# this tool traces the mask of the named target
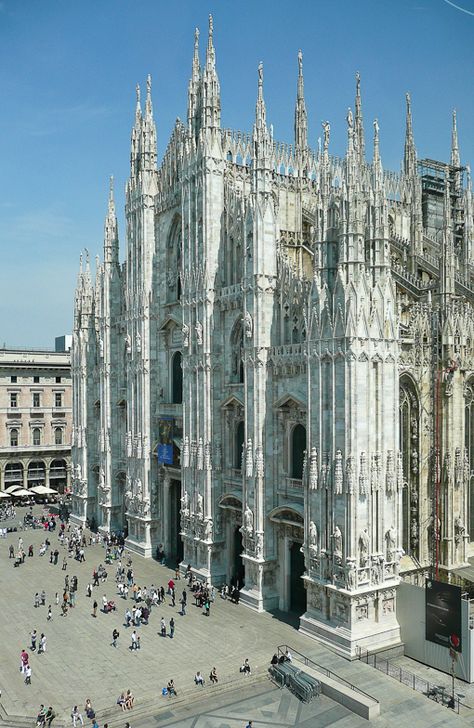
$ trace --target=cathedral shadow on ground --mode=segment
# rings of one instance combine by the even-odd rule
[[[276,609],[269,612],[273,618],[290,626],[297,630],[299,629],[300,619],[301,613],[294,611],[288,612]]]

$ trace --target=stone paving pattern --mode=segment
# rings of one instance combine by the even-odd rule
[[[153,609],[149,625],[138,628],[142,643],[141,651],[130,652],[130,631],[123,626],[126,602],[117,596],[115,585],[115,562],[108,568],[109,580],[93,590],[100,608],[102,594],[115,599],[119,611],[106,615],[99,611],[96,620],[91,616],[92,600],[84,595],[93,570],[104,558],[104,549],[98,545],[87,547],[85,564],[69,558],[67,572],[60,569],[65,550],[61,546],[58,566],[50,565],[48,556],[38,557],[39,545],[45,536],[39,529],[21,532],[26,549],[31,542],[35,548],[35,556],[16,569],[7,555],[10,542],[17,548],[19,533],[10,534],[0,541],[0,608],[4,616],[0,668],[1,700],[8,714],[35,716],[39,703],[54,705],[59,718],[68,722],[72,704],[82,705],[89,696],[97,710],[112,705],[121,691],[130,687],[138,703],[156,696],[157,707],[161,707],[161,689],[172,676],[178,688],[193,688],[193,675],[199,669],[206,676],[214,664],[221,678],[236,675],[243,658],[248,657],[253,669],[265,670],[278,644],[288,644],[381,701],[381,717],[372,722],[378,726],[399,726],[404,715],[413,726],[472,725],[472,720],[466,720],[363,663],[347,661],[270,614],[260,614],[217,598],[208,619],[195,605],[188,590],[188,614],[182,618],[169,603]],[[209,686],[195,690],[209,690],[209,704],[196,703],[194,715],[181,716],[183,708],[159,718],[160,725],[232,728],[242,725],[250,718],[255,719],[254,728],[265,725],[299,726],[316,725],[358,726],[362,719],[324,697],[305,706],[287,693],[268,685],[255,687],[257,695],[243,696],[242,691],[216,699],[218,704],[224,699],[225,704],[213,709],[214,697]],[[133,555],[133,564],[138,585],[165,585],[174,572],[152,561]],[[65,573],[78,576],[77,605],[63,618],[54,603],[55,592],[62,596]],[[29,635],[33,628],[47,635],[47,652],[43,655],[31,654]],[[24,646],[29,653],[33,673],[31,686],[25,686],[19,668],[19,654]],[[175,617],[176,629],[174,640],[158,635],[160,617]],[[47,594],[46,607],[34,608],[34,593],[44,588]],[[126,716],[135,728],[141,725],[157,725],[157,718],[144,718],[142,723],[133,721],[133,712]],[[118,649],[110,647],[113,627],[120,630]],[[47,604],[53,604],[53,621],[47,622]],[[53,548],[58,544],[56,532],[49,535]],[[182,579],[177,585],[178,595],[186,583]]]

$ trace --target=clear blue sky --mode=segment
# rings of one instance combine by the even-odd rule
[[[194,26],[200,26],[202,52],[206,44],[208,12],[214,14],[214,34],[222,96],[222,125],[251,131],[255,104],[257,63],[264,62],[267,115],[277,140],[292,142],[298,48],[303,49],[306,98],[311,146],[316,146],[323,118],[331,121],[331,152],[344,154],[346,109],[353,104],[355,71],[361,72],[365,128],[371,135],[373,118],[379,118],[383,165],[399,170],[403,146],[405,91],[412,93],[415,138],[419,156],[448,160],[452,108],[457,107],[462,161],[474,163],[474,0],[270,0],[178,0],[174,2],[155,0],[0,0],[0,345],[50,346],[55,336],[71,331],[74,291],[80,248],[88,247],[92,260],[101,249],[109,174],[115,174],[123,257],[123,191],[128,173],[130,132],[134,111],[136,82],[144,86],[148,72],[153,76],[153,100],[161,158],[176,116],[185,119],[187,85],[190,72]]]

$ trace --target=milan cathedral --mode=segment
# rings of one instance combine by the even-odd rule
[[[343,158],[332,154],[329,122],[324,122],[318,150],[309,148],[301,52],[299,56],[293,145],[277,142],[265,114],[263,67],[259,65],[255,117],[251,134],[223,129],[211,17],[205,59],[202,67],[196,30],[186,124],[178,119],[159,167],[150,77],[143,106],[139,87],[131,139],[130,174],[126,189],[126,257],[121,263],[113,188],[111,184],[102,255],[93,281],[88,256],[81,263],[75,297],[72,366],[74,399],[73,458],[73,520],[106,530],[125,530],[128,548],[151,557],[162,544],[169,565],[190,563],[195,574],[215,584],[238,582],[242,602],[256,610],[298,610],[301,630],[353,658],[358,648],[381,648],[401,642],[396,613],[397,585],[434,565],[447,573],[467,562],[474,525],[474,337],[473,198],[469,168],[461,165],[455,112],[449,163],[417,158],[409,95],[406,100],[406,136],[401,172],[384,171],[380,154],[378,122],[373,121],[373,151],[368,159],[358,74],[354,109],[347,112],[347,148]]]

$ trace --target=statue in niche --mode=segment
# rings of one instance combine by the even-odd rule
[[[141,337],[140,333],[138,332],[137,331],[136,340],[136,349],[137,353],[140,353],[142,348]]]
[[[249,536],[253,535],[254,528],[253,523],[253,513],[247,503],[244,513],[244,530]]]
[[[102,489],[106,488],[105,487],[105,474],[104,469],[105,468],[101,467],[99,473],[99,487]]]
[[[395,529],[393,525],[387,530],[385,535],[387,551],[387,560],[390,561],[393,559],[396,547],[397,534]]]
[[[369,537],[367,528],[364,528],[359,536],[359,548],[360,566],[363,567],[367,565],[369,548]]]
[[[457,545],[461,542],[466,530],[461,516],[457,516],[454,521],[455,533],[455,541]]]
[[[245,334],[246,338],[252,338],[253,330],[253,322],[251,314],[246,310],[243,317],[243,321]]]
[[[189,328],[184,322],[182,327],[183,341],[183,345],[186,349],[189,345]]]
[[[196,504],[196,515],[201,518],[202,518],[203,514],[203,497],[201,493],[197,493]]]
[[[186,489],[185,489],[181,498],[181,511],[184,516],[188,516],[189,514],[189,496]]]
[[[127,333],[125,337],[125,350],[128,355],[129,353],[130,355],[131,351],[132,344],[130,335]]]
[[[104,356],[104,343],[102,337],[100,337],[99,340],[99,352],[100,358],[103,358]]]
[[[346,563],[345,574],[346,588],[350,590],[354,589],[356,584],[356,563],[352,560]]]
[[[209,541],[213,540],[212,539],[212,532],[213,526],[212,519],[207,519],[204,524],[204,540]]]
[[[141,500],[143,495],[143,491],[142,482],[140,478],[137,478],[135,482],[136,496]]]
[[[333,553],[335,557],[342,558],[342,533],[338,525],[336,525],[335,529],[331,537],[333,540]]]
[[[310,521],[309,526],[309,548],[312,556],[316,556],[318,551],[318,547],[317,543],[318,539],[318,534],[316,525],[314,521]]]
[[[196,326],[195,324],[196,336],[197,344],[202,346],[203,342],[203,327],[200,321],[197,321]]]

